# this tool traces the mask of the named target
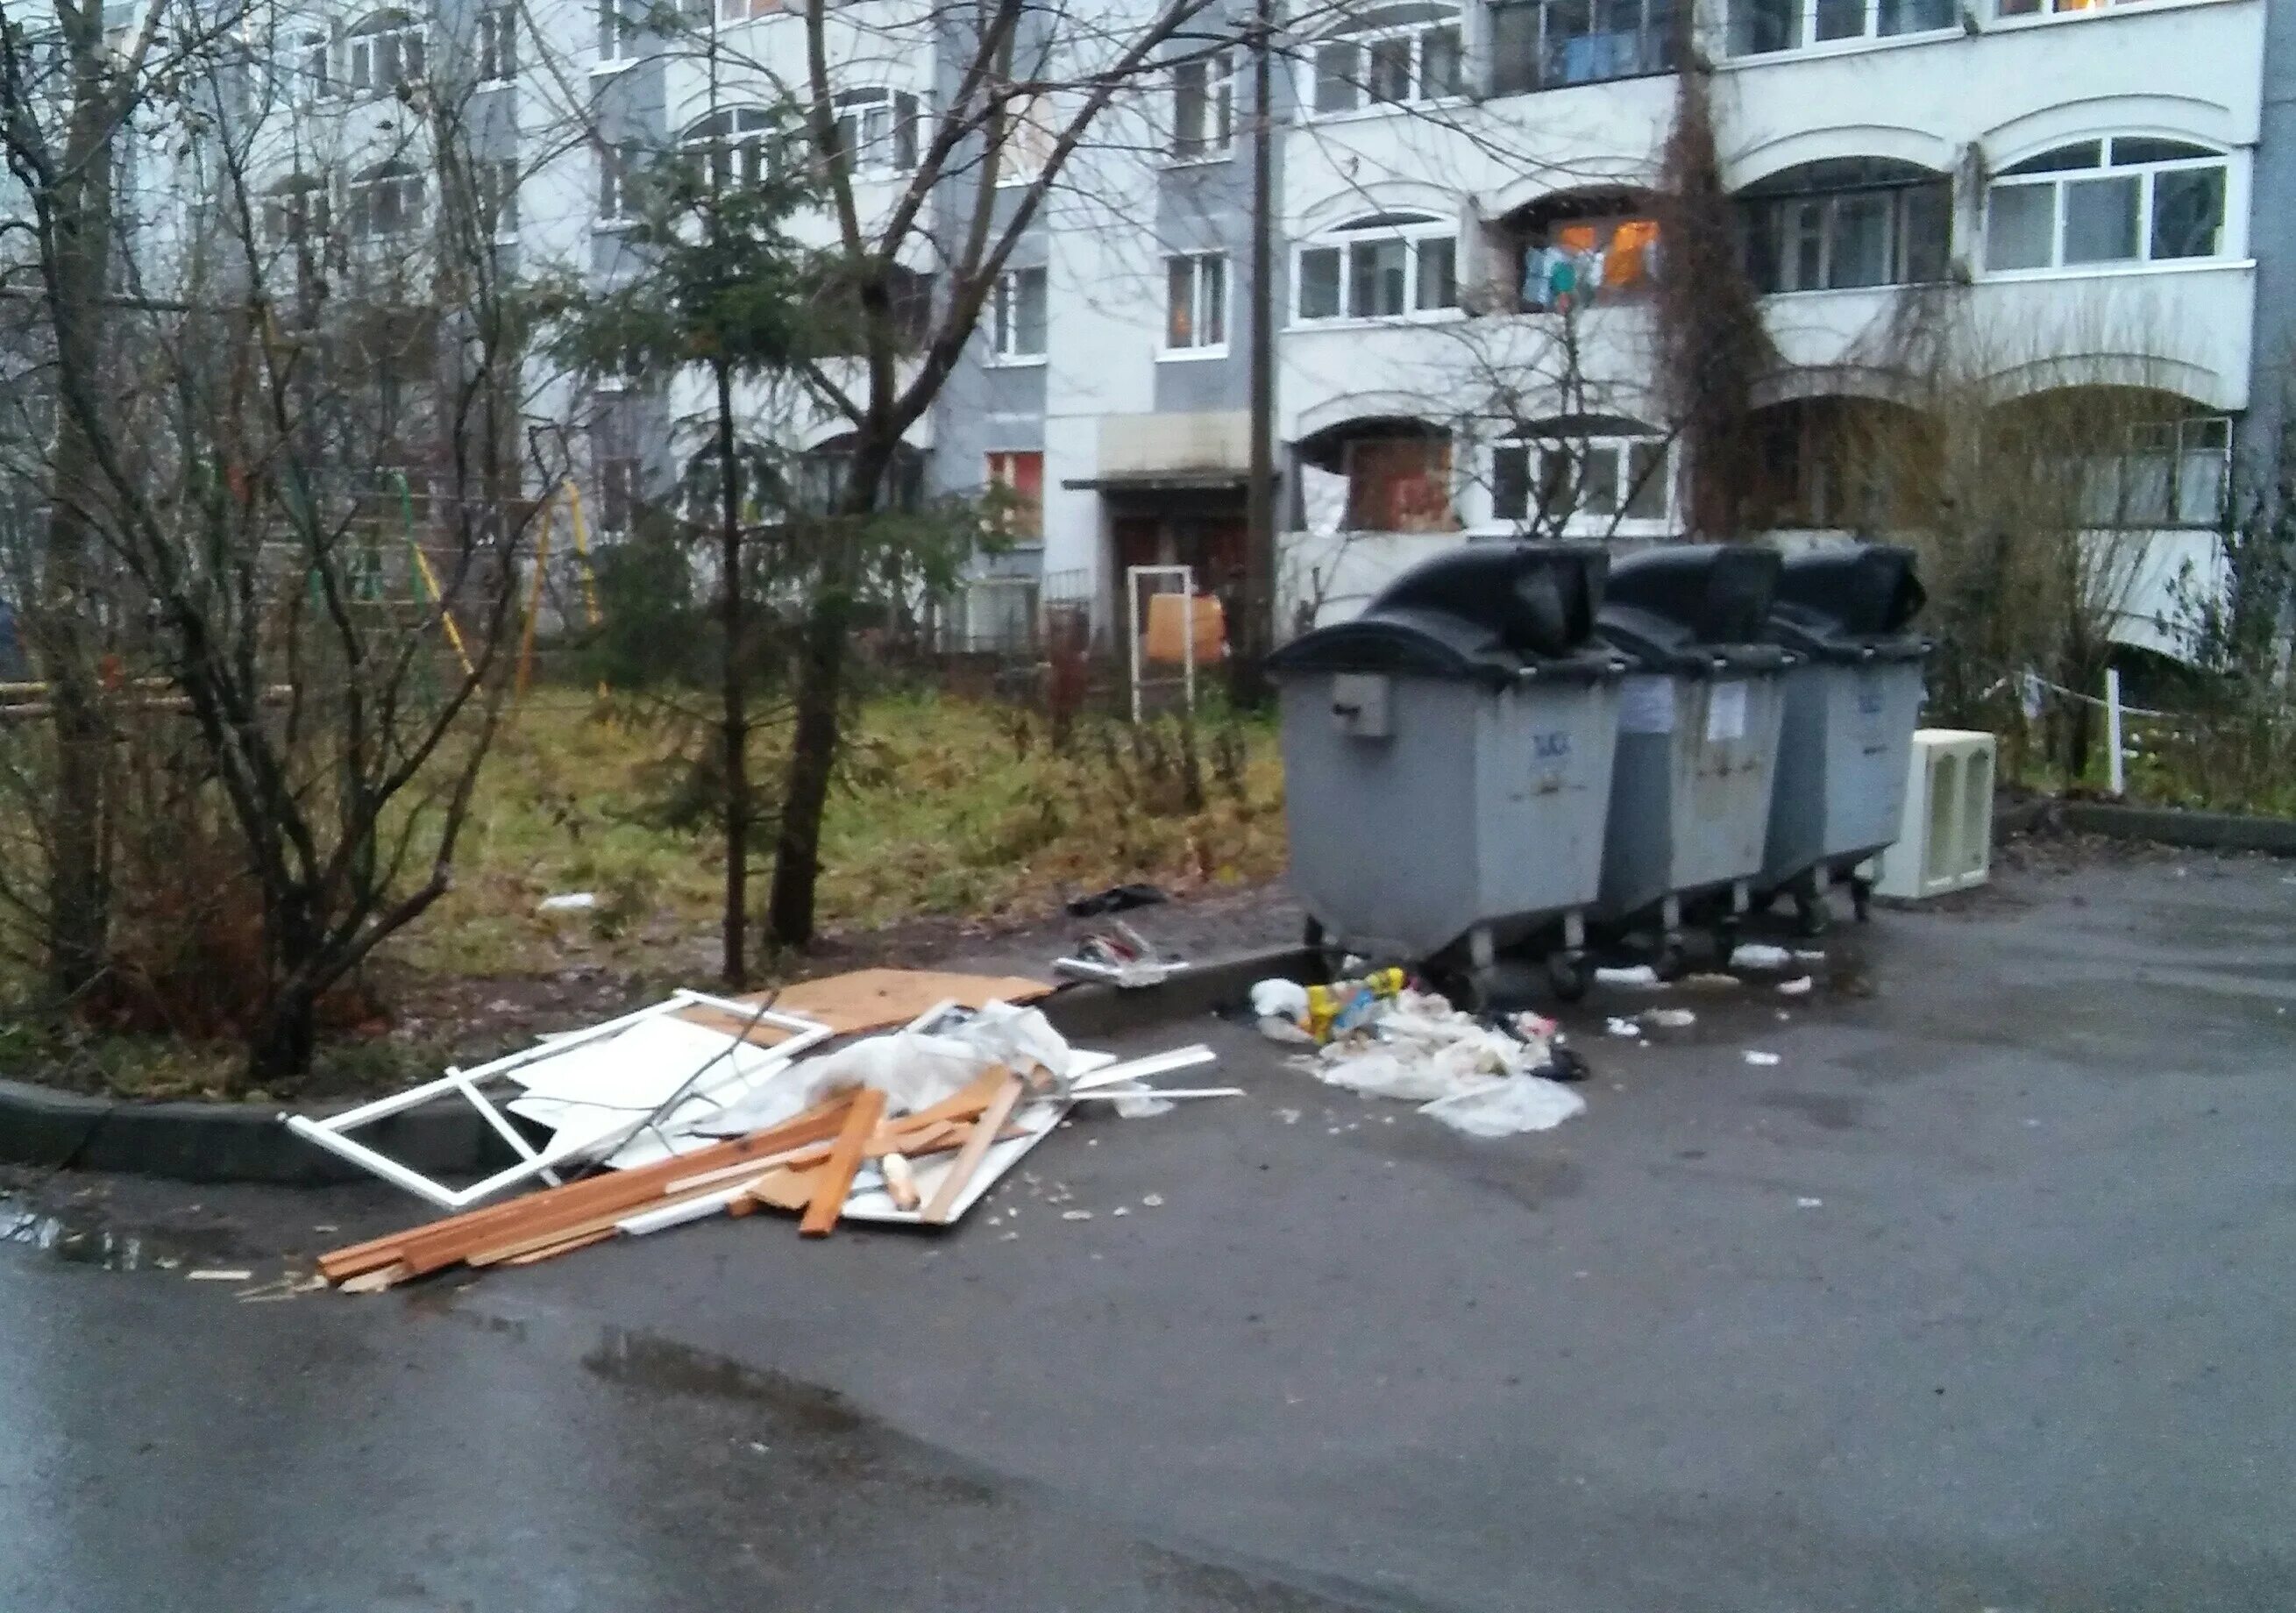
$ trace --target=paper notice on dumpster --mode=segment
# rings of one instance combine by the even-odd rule
[[[1735,741],[1745,737],[1747,718],[1747,686],[1743,681],[1717,683],[1711,687],[1704,737],[1708,742]]]
[[[1675,700],[1673,680],[1668,676],[1630,675],[1622,682],[1620,731],[1628,733],[1670,734],[1675,725]]]

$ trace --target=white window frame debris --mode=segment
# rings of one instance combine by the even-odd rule
[[[448,1211],[465,1208],[537,1175],[556,1185],[555,1167],[603,1152],[637,1134],[687,1101],[709,1065],[698,1069],[663,1102],[603,1132],[561,1136],[539,1151],[530,1145],[480,1088],[528,1065],[619,1034],[639,1023],[694,1007],[712,1008],[749,1020],[750,1028],[770,1028],[791,1034],[768,1050],[780,1065],[832,1036],[832,1028],[807,1018],[682,988],[660,1002],[578,1031],[546,1037],[532,1046],[465,1070],[453,1067],[436,1080],[323,1118],[283,1112],[279,1118],[287,1129],[363,1170]],[[457,1191],[351,1137],[352,1131],[452,1093],[461,1095],[521,1157],[519,1162]],[[743,1037],[726,1036],[727,1054],[742,1044]]]

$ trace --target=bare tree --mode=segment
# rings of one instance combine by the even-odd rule
[[[149,665],[179,692],[194,737],[187,797],[228,832],[258,935],[231,1028],[246,1040],[250,1074],[269,1081],[308,1066],[323,997],[449,889],[455,847],[493,729],[531,503],[520,299],[495,254],[495,189],[476,154],[465,97],[451,75],[405,75],[364,136],[347,141],[304,117],[288,52],[249,48],[258,15],[214,27],[214,14],[176,0],[153,0],[134,47],[117,55],[91,30],[84,98],[106,111],[108,135],[77,134],[60,154],[32,119],[0,122],[7,160],[38,225],[31,274],[51,322],[44,373],[59,422],[45,475],[53,514],[43,568],[53,600],[59,563],[82,594],[99,553],[110,569],[104,609],[144,621]],[[119,161],[104,143],[132,126],[145,160],[166,168],[152,218],[126,219],[91,175]],[[66,680],[85,655],[52,638],[60,749],[70,749]],[[99,931],[67,957],[84,989],[111,962]],[[91,752],[111,746],[119,716],[95,698],[86,721]],[[58,880],[69,888],[81,848],[67,845]]]

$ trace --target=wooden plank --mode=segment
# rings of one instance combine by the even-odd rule
[[[832,1137],[841,1126],[850,1095],[840,1094],[783,1124],[635,1170],[613,1172],[441,1219],[321,1256],[316,1265],[332,1281],[401,1263],[411,1265],[416,1274],[456,1263],[462,1251],[516,1230],[535,1230],[552,1221],[580,1219],[585,1213],[609,1208],[630,1209],[659,1196],[668,1182],[710,1167],[762,1157]]]
[[[984,1097],[973,1113],[915,1124],[915,1117],[883,1123],[864,1148],[863,1159],[874,1159],[887,1153],[928,1154],[959,1145],[968,1128],[961,1123],[974,1118],[988,1100]],[[667,1184],[667,1191],[678,1191],[690,1187],[734,1182],[780,1165],[802,1169],[826,1160],[835,1142],[832,1142],[813,1143],[750,1161],[726,1166],[677,1179]]]
[[[461,1263],[478,1267],[499,1264],[513,1257],[602,1231],[612,1231],[634,1214],[723,1194],[726,1190],[723,1184],[656,1196],[635,1205],[596,1210],[578,1219],[563,1221],[532,1230],[504,1229],[499,1241],[465,1251]]]
[[[406,1280],[411,1274],[404,1265],[392,1264],[362,1272],[339,1283],[340,1291],[358,1294],[378,1292]]]
[[[940,1003],[952,1001],[975,1010],[991,1002],[1029,1003],[1051,994],[1053,985],[1034,978],[890,969],[870,969],[791,984],[776,993],[747,994],[729,1000],[760,1005],[769,1003],[776,1011],[801,1015],[829,1026],[840,1036],[905,1025]],[[700,1005],[679,1011],[678,1017],[730,1036],[742,1036],[748,1021],[725,1011]],[[753,1044],[772,1045],[791,1034],[775,1027],[758,1026],[745,1038]]]
[[[805,1211],[809,1206],[826,1167],[816,1167],[807,1170],[796,1171],[784,1167],[769,1174],[752,1185],[748,1200],[753,1204],[795,1213]]]
[[[973,1130],[942,1179],[921,1218],[928,1224],[945,1224],[950,1220],[955,1200],[975,1172],[1025,1090],[1025,1082],[1020,1075],[1007,1074],[994,1100],[973,1125]]]
[[[861,1162],[863,1150],[882,1117],[887,1096],[876,1088],[862,1088],[856,1098],[831,1155],[822,1168],[824,1175],[800,1224],[801,1236],[824,1237],[833,1230]]]
[[[539,1263],[610,1239],[617,1235],[611,1228],[565,1240],[561,1242],[509,1258],[501,1263],[506,1266],[523,1266]]]

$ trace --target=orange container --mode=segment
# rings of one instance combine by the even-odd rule
[[[1144,659],[1152,663],[1183,664],[1188,658],[1186,640],[1190,618],[1187,597],[1179,594],[1164,593],[1149,595],[1144,651]],[[1218,597],[1201,594],[1193,598],[1193,659],[1199,666],[1215,662],[1224,655],[1226,643],[1224,611]]]

